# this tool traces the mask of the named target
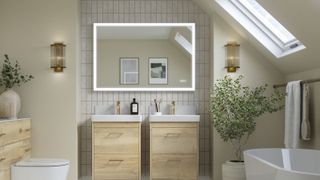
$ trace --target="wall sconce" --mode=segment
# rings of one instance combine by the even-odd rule
[[[54,72],[63,72],[63,69],[66,68],[65,63],[65,49],[66,45],[62,43],[53,43],[55,44],[51,44],[51,68],[55,69],[54,70]]]
[[[226,62],[225,67],[227,70],[227,72],[236,72],[237,69],[240,68],[240,64],[239,60],[240,56],[239,54],[240,48],[240,44],[239,44],[235,42],[229,42],[229,43],[225,45],[225,53],[226,58],[225,60]]]

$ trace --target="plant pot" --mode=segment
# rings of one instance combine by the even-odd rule
[[[225,180],[246,180],[245,171],[245,166],[243,161],[226,161],[222,166],[222,179]]]
[[[0,94],[0,118],[5,119],[16,119],[20,110],[21,104],[20,97],[16,92],[11,89],[9,89]]]

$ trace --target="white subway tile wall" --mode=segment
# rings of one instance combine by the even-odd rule
[[[80,147],[80,176],[91,176],[91,170],[92,166],[91,161],[91,146],[92,142],[91,135],[91,122],[90,117],[94,112],[95,105],[112,104],[116,101],[120,100],[122,104],[129,104],[135,97],[139,103],[141,114],[148,115],[148,108],[154,98],[158,99],[162,98],[163,102],[169,104],[174,100],[178,104],[191,104],[197,106],[197,114],[201,115],[199,149],[200,149],[199,166],[199,176],[211,176],[211,129],[210,120],[208,112],[209,98],[209,91],[211,82],[210,77],[210,41],[211,37],[210,32],[210,17],[191,0],[81,0],[81,104]],[[93,38],[93,23],[196,23],[196,90],[193,92],[94,92],[92,85]],[[146,117],[142,124],[142,175],[143,179],[148,179],[149,171],[149,123],[146,115]]]

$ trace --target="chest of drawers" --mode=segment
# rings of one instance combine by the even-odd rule
[[[0,180],[10,180],[10,169],[11,165],[23,159],[30,158],[31,154],[31,119],[19,119],[17,120],[4,120],[0,121]]]

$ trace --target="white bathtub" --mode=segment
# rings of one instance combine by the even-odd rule
[[[293,149],[252,149],[244,152],[244,157],[246,173],[247,180],[320,180],[320,151],[313,150]]]

